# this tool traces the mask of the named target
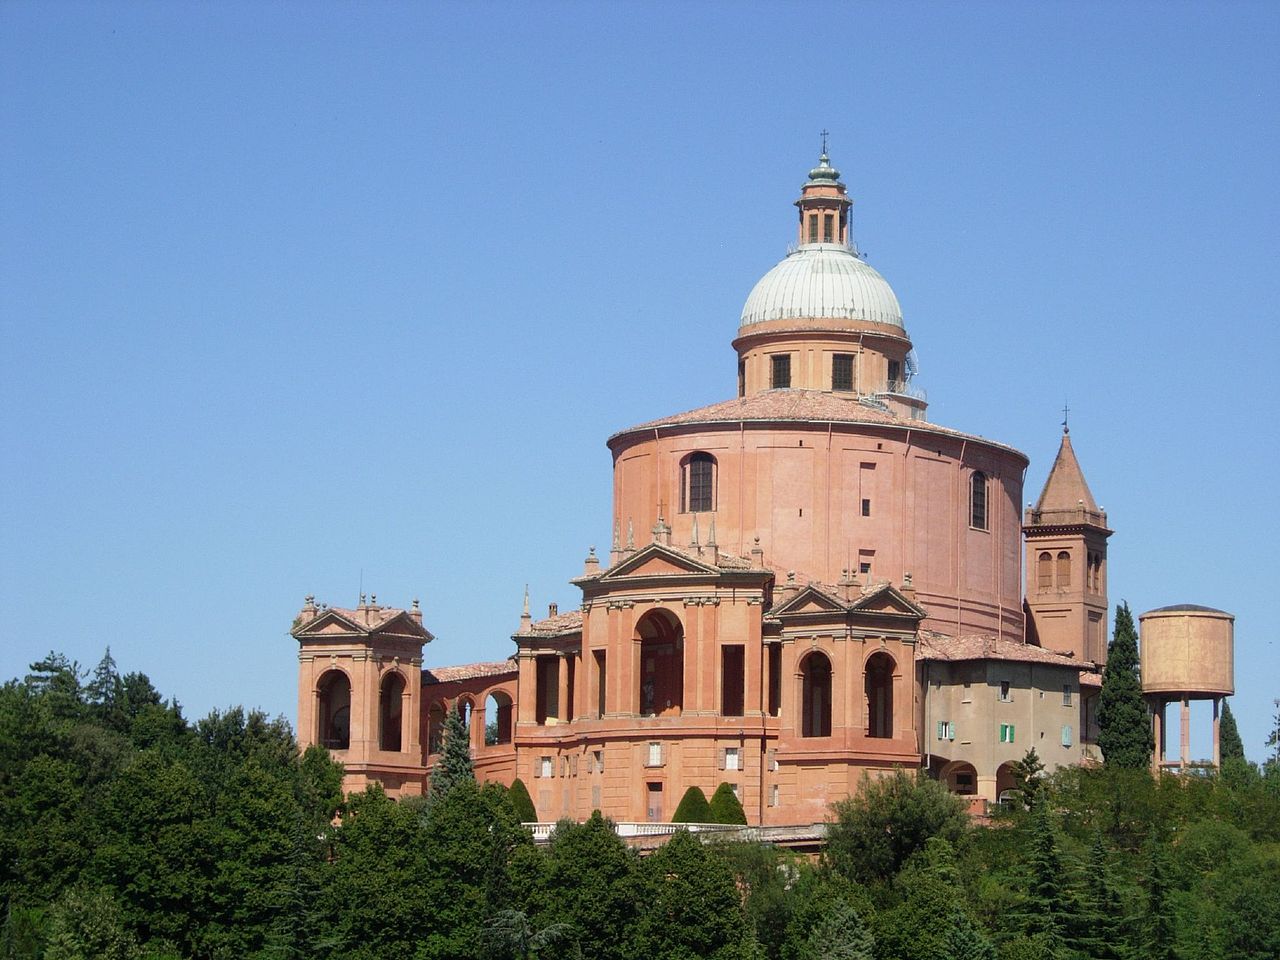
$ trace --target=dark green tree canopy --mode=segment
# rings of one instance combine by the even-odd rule
[[[713,822],[710,805],[704,793],[700,787],[695,785],[688,788],[677,807],[672,819],[672,823],[706,823]]]
[[[1224,698],[1219,730],[1220,759],[1224,762],[1230,760],[1245,760],[1244,748],[1235,719],[1230,707],[1229,701]]]
[[[474,782],[474,773],[467,728],[458,709],[448,709],[444,726],[442,751],[431,773],[430,791],[433,799],[443,797],[458,784],[465,781]]]
[[[518,776],[513,782],[509,790],[509,799],[517,819],[521,822],[537,822],[538,818],[537,812],[526,786]]]
[[[1099,737],[1098,742],[1106,765],[1129,769],[1143,769],[1150,763],[1153,745],[1150,719],[1141,692],[1137,635],[1128,603],[1121,603],[1116,610],[1115,629],[1104,672],[1098,708]]]

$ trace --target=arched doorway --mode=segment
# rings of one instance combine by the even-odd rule
[[[683,689],[683,632],[680,622],[669,612],[658,610],[645,615],[637,626],[637,633],[640,643],[640,672],[638,698],[640,714],[648,716],[679,715],[682,709]]]
[[[801,736],[806,737],[826,737],[831,735],[832,717],[832,664],[826,655],[818,651],[812,651],[801,661],[802,691],[802,723]]]
[[[318,740],[325,748],[337,750],[348,750],[350,742],[350,720],[351,686],[346,674],[339,670],[331,670],[323,675],[317,687],[317,698]]]
[[[379,703],[379,745],[381,750],[398,752],[402,751],[403,733],[403,696],[406,686],[403,676],[397,671],[391,671],[382,681]]]
[[[488,695],[485,701],[485,746],[511,743],[512,698],[503,691],[494,691]]]
[[[867,659],[865,670],[865,692],[867,708],[867,736],[874,738],[890,738],[894,737],[893,722],[893,679],[895,664],[893,660],[887,653],[879,652]]]
[[[1013,769],[1013,763],[1005,762],[998,767],[996,773],[996,799],[1002,803],[1012,800],[1018,804],[1022,804],[1022,794],[1016,790],[1016,784]]]

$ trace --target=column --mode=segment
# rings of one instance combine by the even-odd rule
[[[1212,751],[1212,760],[1215,770],[1220,769],[1221,758],[1220,757],[1220,707],[1222,698],[1214,697],[1212,703]]]
[[[532,724],[536,723],[537,686],[536,660],[530,652],[520,651],[517,655],[518,674],[516,722]]]
[[[1163,702],[1157,698],[1152,701],[1152,716],[1154,747],[1152,770],[1154,774],[1158,774],[1164,759]]]
[[[1189,697],[1185,693],[1181,696],[1180,711],[1180,746],[1181,772],[1185,774],[1189,761],[1190,721]]]

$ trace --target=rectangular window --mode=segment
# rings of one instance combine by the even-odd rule
[[[537,656],[536,661],[536,723],[545,724],[548,718],[559,717],[559,657],[553,656]]]
[[[1073,689],[1071,685],[1067,684],[1063,686],[1063,706],[1071,706],[1073,702]]]
[[[1011,681],[1000,681],[999,688],[999,700],[1002,702],[1012,702],[1011,687]]]
[[[1000,724],[1000,742],[1010,744],[1014,743],[1014,724]]]
[[[962,686],[962,703],[967,703],[971,702],[970,682],[964,682]]]
[[[605,769],[604,764],[604,755],[603,750],[594,750],[594,760],[595,768],[597,771],[602,773]]]
[[[871,517],[871,501],[868,497],[861,500],[861,515],[864,517]]]
[[[776,388],[789,388],[791,384],[791,354],[776,354],[771,356],[771,387]]]
[[[724,769],[731,771],[737,771],[741,769],[739,748],[731,747],[724,750]]]
[[[859,564],[858,569],[861,574],[871,574],[875,553],[873,550],[859,550]]]
[[[770,716],[776,717],[780,715],[780,706],[782,679],[782,668],[781,645],[777,643],[768,644],[768,667],[769,671],[768,688],[768,712]]]
[[[722,697],[721,712],[723,716],[744,716],[745,660],[745,648],[741,645],[727,645],[722,648]]]
[[[648,822],[660,823],[664,821],[663,810],[663,783],[647,783],[648,800],[647,805]]]
[[[569,774],[569,757],[562,757],[561,770],[561,777],[567,777]]]
[[[854,390],[853,364],[854,356],[849,354],[835,354],[833,358],[832,375],[832,390],[847,392]]]
[[[593,809],[598,810],[601,806],[601,787],[598,785],[593,785],[591,789],[591,797]]]
[[[606,651],[594,651],[593,656],[596,667],[597,717],[604,717],[606,710],[606,692],[607,688]]]
[[[776,772],[778,769],[778,762],[776,758],[776,749],[769,749],[767,756],[767,765],[769,772]]]
[[[551,778],[554,774],[553,758],[549,756],[542,756],[539,761],[538,776],[542,778]]]
[[[823,243],[830,243],[834,241],[834,214],[823,214]]]
[[[953,741],[955,738],[955,730],[954,723],[950,721],[937,721],[937,740]]]
[[[775,807],[779,805],[780,793],[779,786],[775,784],[770,786],[769,801],[769,805]]]
[[[745,396],[745,383],[746,365],[745,361],[740,360],[738,363],[738,396],[741,397]]]
[[[659,742],[650,742],[648,745],[647,766],[654,767],[658,767],[663,765],[662,752],[662,744]]]
[[[818,243],[818,213],[812,213],[809,218],[809,243]]]
[[[899,361],[895,360],[888,360],[888,390],[893,391],[901,389],[901,365]]]
[[[1064,725],[1061,730],[1061,742],[1063,747],[1071,747],[1073,742],[1073,729],[1071,725]]]

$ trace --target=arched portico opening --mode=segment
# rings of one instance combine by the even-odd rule
[[[433,703],[429,709],[428,714],[428,753],[433,754],[439,753],[443,742],[443,731],[445,719],[445,707],[439,703]]]
[[[957,761],[948,764],[942,769],[940,779],[950,792],[960,795],[968,796],[977,794],[977,783],[976,770],[972,764],[964,761]]]
[[[892,738],[894,734],[893,711],[893,678],[896,664],[888,653],[878,652],[868,658],[865,668],[865,693],[867,709],[867,736],[873,738]]]
[[[510,743],[512,736],[512,698],[504,691],[493,691],[486,697],[484,706],[485,712],[485,731],[484,742],[486,746]]]
[[[330,670],[322,676],[317,686],[317,698],[318,740],[326,749],[347,750],[350,744],[350,722],[351,686],[346,674],[340,670]]]
[[[832,721],[832,664],[826,655],[818,651],[812,651],[800,663],[801,680],[802,722],[801,736],[806,737],[826,737],[831,735]]]
[[[404,678],[398,671],[391,671],[382,681],[379,702],[379,745],[381,750],[399,752],[403,749],[403,704],[406,685]]]
[[[647,614],[640,620],[636,630],[640,646],[640,671],[638,695],[639,711],[642,715],[679,715],[682,710],[683,694],[683,631],[679,620],[667,611],[655,610]]]
[[[996,797],[999,802],[1005,803],[1007,799],[1016,798],[1016,802],[1020,804],[1022,800],[1021,794],[1016,790],[1016,783],[1014,775],[1014,767],[1012,762],[1005,762],[998,767],[996,773]]]

